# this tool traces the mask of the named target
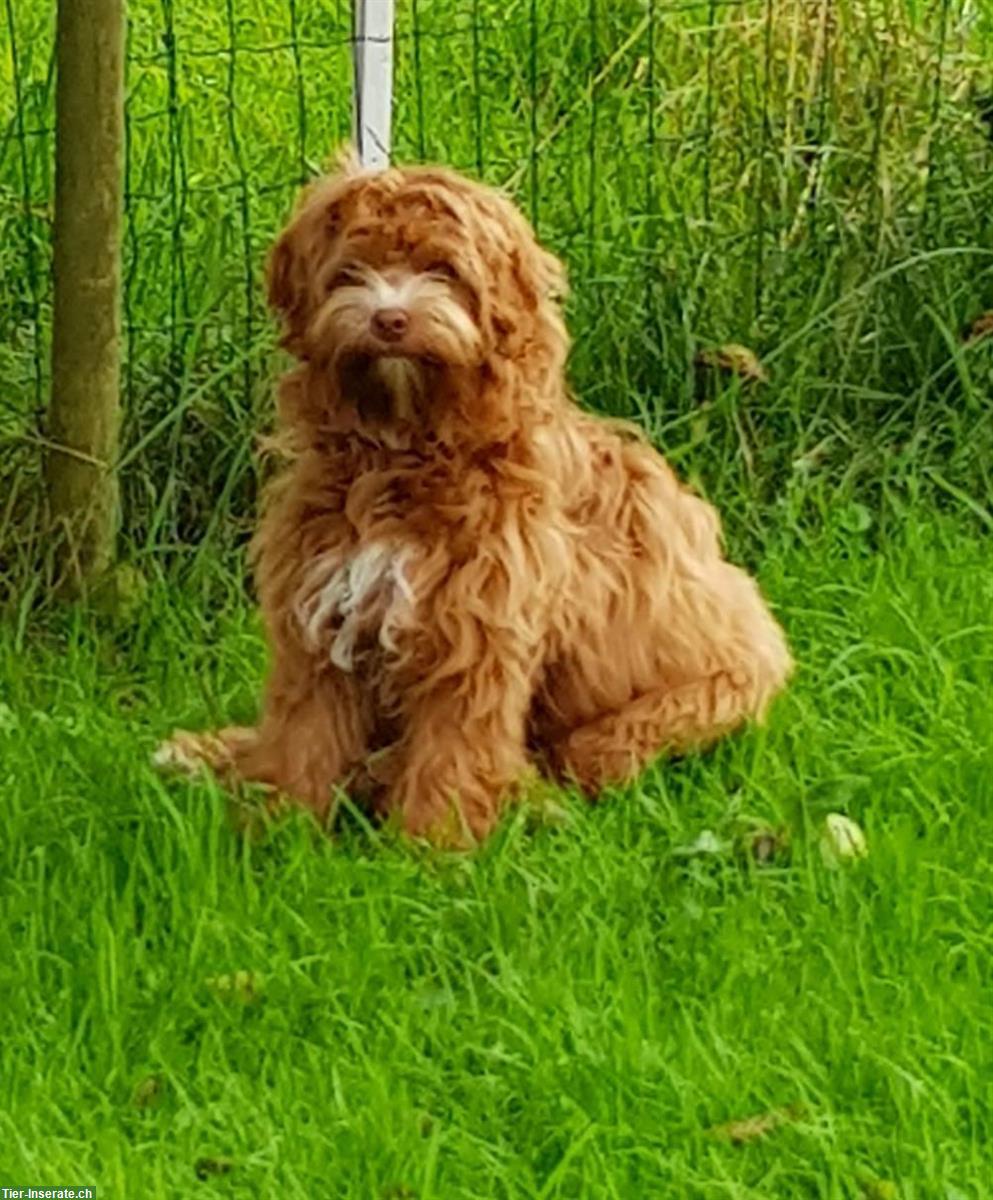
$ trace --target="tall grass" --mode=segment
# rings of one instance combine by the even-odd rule
[[[97,1185],[100,1198],[162,1200],[178,1197],[381,1200],[984,1200],[989,1194],[991,1050],[989,988],[990,887],[982,849],[993,837],[989,721],[993,608],[986,543],[943,515],[904,524],[881,560],[833,507],[807,545],[771,549],[761,575],[789,631],[802,668],[768,729],[725,742],[712,758],[660,766],[592,808],[562,798],[554,823],[518,809],[474,857],[423,854],[355,821],[320,839],[301,817],[272,828],[257,842],[234,839],[211,783],[163,784],[146,762],[153,740],[173,724],[213,724],[253,713],[263,652],[244,602],[209,608],[174,586],[155,593],[124,636],[111,637],[80,610],[63,612],[47,639],[0,626],[1,965],[6,986],[0,1013],[0,1179]],[[826,814],[841,810],[865,828],[870,854],[850,870],[828,870],[817,847]],[[737,1146],[716,1133],[724,1123],[786,1112],[788,1121]],[[749,860],[749,836],[785,828],[792,840],[764,864]]]
[[[447,161],[510,188],[572,272],[573,377],[578,394],[595,409],[639,415],[679,464],[715,495],[760,515],[775,501],[803,509],[812,490],[842,483],[863,506],[926,484],[936,499],[988,512],[992,341],[963,344],[960,330],[993,302],[993,148],[980,116],[982,97],[993,89],[993,16],[972,0],[609,0],[410,0],[397,6],[396,156]],[[125,318],[128,331],[122,476],[129,552],[186,561],[193,547],[232,545],[250,521],[256,486],[251,437],[268,416],[272,337],[259,286],[260,263],[300,184],[349,132],[349,4],[314,0],[134,0],[130,7]],[[47,379],[49,211],[52,191],[52,13],[40,0],[19,0],[4,10],[12,54],[0,61],[2,139],[0,146],[0,434],[8,493],[30,493]],[[734,375],[704,379],[694,361],[701,347],[742,342],[765,360],[771,382],[753,387]]]

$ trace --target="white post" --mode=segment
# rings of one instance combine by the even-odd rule
[[[360,162],[366,169],[379,170],[389,167],[391,136],[394,0],[354,0],[354,137]]]

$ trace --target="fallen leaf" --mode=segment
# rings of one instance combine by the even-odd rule
[[[993,335],[993,309],[982,314],[973,321],[963,336],[963,342],[968,346]]]
[[[697,353],[695,361],[699,367],[712,369],[737,376],[747,382],[769,383],[768,373],[755,353],[747,347],[733,342],[718,347],[705,349]]]
[[[781,1126],[801,1120],[804,1114],[802,1107],[798,1105],[792,1105],[782,1108],[713,1127],[708,1131],[713,1135],[737,1145],[744,1144],[766,1136]]]
[[[748,837],[747,847],[751,858],[758,866],[769,866],[788,857],[790,849],[790,833],[786,827],[778,828],[762,828],[752,831]]]
[[[705,855],[713,855],[722,853],[726,846],[711,829],[704,829],[693,842],[685,846],[676,848],[672,854],[681,857],[693,857]]]
[[[138,1082],[133,1091],[131,1100],[134,1106],[143,1109],[153,1107],[161,1099],[163,1088],[163,1082],[161,1077],[157,1075],[149,1075]]]
[[[861,828],[855,821],[843,814],[832,812],[826,816],[820,843],[820,849],[823,860],[829,866],[836,867],[847,861],[852,861],[865,857],[868,853],[867,841]]]
[[[198,1179],[205,1181],[212,1176],[228,1174],[233,1170],[235,1164],[231,1158],[225,1157],[204,1156],[195,1161],[194,1170]]]

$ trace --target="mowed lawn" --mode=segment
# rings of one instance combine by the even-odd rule
[[[252,841],[231,832],[222,795],[210,785],[159,781],[147,764],[155,739],[173,726],[250,716],[265,660],[253,613],[233,583],[228,604],[208,609],[192,594],[157,592],[129,625],[69,614],[43,630],[6,626],[0,637],[0,896],[0,1185],[96,1183],[101,1200],[163,1197],[382,1198],[875,1198],[980,1200],[991,1191],[991,658],[993,611],[989,548],[977,525],[911,508],[885,537],[835,528],[772,537],[760,574],[794,642],[800,672],[769,726],[726,743],[710,756],[660,767],[594,808],[574,803],[511,815],[493,841],[470,857],[426,853],[368,828],[356,814],[329,840],[296,817]],[[837,810],[865,828],[868,858],[833,870],[818,850],[823,819]],[[781,830],[771,859],[759,864],[748,848],[752,832]]]

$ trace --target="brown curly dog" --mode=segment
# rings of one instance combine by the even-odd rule
[[[399,819],[410,834],[448,843],[483,837],[534,763],[594,794],[603,784],[629,779],[655,755],[705,744],[749,718],[760,719],[792,668],[787,644],[752,578],[723,558],[715,509],[682,486],[662,457],[632,429],[585,414],[572,401],[563,376],[568,344],[560,309],[564,272],[507,198],[445,169],[418,167],[366,173],[346,167],[309,188],[270,257],[269,300],[284,322],[283,344],[297,361],[279,387],[280,444],[289,461],[268,490],[253,555],[271,651],[271,673],[258,726],[204,734],[178,733],[156,753],[161,766],[212,768],[228,781],[255,780],[327,817],[336,786],[349,788]]]

